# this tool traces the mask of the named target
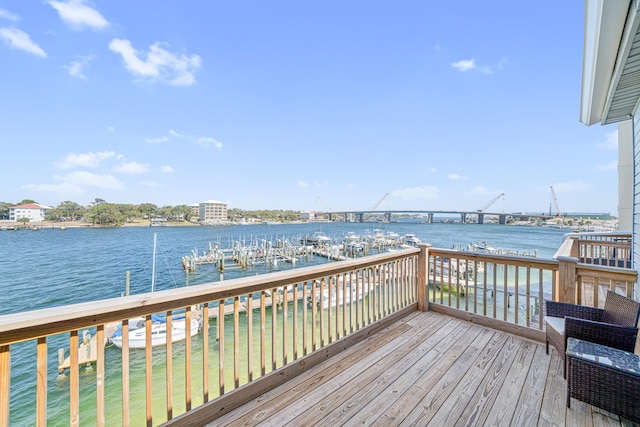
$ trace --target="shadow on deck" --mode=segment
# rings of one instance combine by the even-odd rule
[[[430,311],[425,313],[414,312],[339,354],[209,424],[209,426],[362,425],[376,426],[405,425],[425,426],[482,425],[490,426],[553,425],[568,426],[635,425],[614,415],[573,399],[570,410],[566,408],[566,382],[562,377],[562,363],[555,353],[547,356],[544,344]]]

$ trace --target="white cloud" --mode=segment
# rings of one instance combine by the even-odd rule
[[[19,20],[19,16],[5,9],[0,9],[0,18],[6,19],[8,20],[15,21]]]
[[[76,171],[61,177],[56,176],[56,179],[80,187],[95,187],[107,189],[120,189],[124,187],[124,183],[120,181],[111,175],[107,174],[95,174],[85,171]]]
[[[456,173],[451,173],[447,175],[450,180],[467,180],[468,178],[468,177],[460,175]]]
[[[307,188],[311,185],[308,182],[304,181],[298,181],[297,184],[298,187],[303,188]]]
[[[109,26],[108,21],[95,9],[87,5],[85,1],[81,0],[70,0],[66,1],[49,1],[49,3],[58,13],[62,20],[74,29],[82,29],[86,27],[93,29],[103,29]]]
[[[91,168],[96,168],[104,161],[116,156],[114,152],[109,152],[105,151],[103,152],[93,152],[80,154],[72,153],[68,154],[66,158],[63,161],[54,163],[59,169],[68,169],[80,167]]]
[[[38,44],[31,40],[30,35],[16,28],[0,28],[0,38],[4,40],[7,45],[13,48],[21,50],[43,57],[47,57],[46,53]]]
[[[176,131],[172,129],[170,129],[169,132],[170,135],[179,138],[183,138],[184,136]]]
[[[207,147],[212,146],[220,151],[223,147],[223,143],[218,141],[213,138],[209,137],[201,137],[196,140],[199,144]]]
[[[492,74],[497,70],[503,70],[507,62],[506,58],[501,60],[496,64],[492,66],[483,66],[477,67],[478,70],[485,74]]]
[[[462,60],[451,64],[452,67],[464,72],[471,70],[477,70],[485,74],[493,74],[497,70],[503,70],[508,61],[505,59],[501,59],[497,64],[488,66],[484,65],[480,66],[476,64],[474,59],[467,60]]]
[[[125,162],[114,168],[114,172],[125,174],[142,174],[148,172],[149,168],[148,164],[143,164],[132,161],[128,162]]]
[[[165,142],[169,141],[169,138],[165,136],[163,137],[151,138],[147,138],[144,140],[145,142],[154,144],[157,143]]]
[[[174,54],[164,49],[159,42],[151,45],[148,52],[141,52],[133,48],[130,41],[125,39],[113,39],[109,45],[109,49],[113,52],[121,55],[124,61],[126,69],[133,74],[151,80],[160,80],[176,86],[186,86],[195,84],[195,71],[200,68],[201,60],[198,55],[194,55],[188,56],[184,54]]]
[[[595,145],[599,148],[602,148],[608,150],[617,150],[618,148],[618,130],[616,129],[615,131],[611,132],[605,134],[605,142],[597,144]]]
[[[88,56],[80,56],[78,60],[72,62],[68,65],[63,66],[68,72],[70,76],[82,79],[87,79],[82,70],[94,59],[94,55]]]
[[[174,171],[173,167],[172,167],[168,165],[162,165],[160,168],[161,172],[166,173],[173,173]]]
[[[115,132],[115,128],[114,126],[110,126],[107,128],[107,132],[111,133]]]
[[[74,195],[79,196],[85,194],[85,191],[83,187],[71,183],[65,182],[55,184],[27,184],[20,187],[20,189],[25,190],[37,192],[53,193],[61,195]],[[61,198],[67,198],[66,196]]]
[[[462,60],[451,64],[452,67],[464,72],[465,72],[474,68],[475,68],[475,64],[474,59],[469,59],[471,60]]]
[[[439,198],[440,192],[437,187],[429,186],[421,186],[419,187],[405,188],[392,191],[390,196],[404,200],[434,200]]]
[[[618,161],[616,160],[614,160],[606,164],[600,164],[595,167],[599,170],[605,171],[612,170],[616,170],[618,166]]]

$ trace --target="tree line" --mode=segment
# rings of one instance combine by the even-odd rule
[[[191,221],[198,218],[193,216],[191,208],[187,205],[167,206],[159,207],[153,203],[131,204],[125,204],[111,203],[97,197],[90,205],[86,206],[70,201],[62,202],[47,212],[45,219],[49,221],[80,221],[95,225],[116,226],[144,219],[149,219],[155,217],[164,217],[169,222]],[[234,208],[227,211],[228,221],[257,220],[276,222],[288,222],[300,220],[299,212],[290,210],[243,210]],[[17,203],[0,202],[0,219],[9,220],[9,207],[25,204],[38,203],[34,200],[25,199]]]

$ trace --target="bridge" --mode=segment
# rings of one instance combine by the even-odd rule
[[[507,218],[513,218],[519,220],[529,220],[534,218],[544,221],[558,217],[558,215],[529,213],[521,212],[517,213],[465,211],[451,210],[370,210],[368,211],[340,211],[324,212],[318,213],[328,217],[332,221],[341,217],[345,222],[349,222],[351,218],[355,218],[355,222],[362,222],[366,216],[375,215],[380,215],[384,217],[384,221],[390,222],[392,215],[421,215],[426,217],[428,223],[432,223],[434,219],[434,215],[456,215],[460,217],[460,223],[465,224],[471,222],[475,222],[482,225],[486,216],[491,216],[498,217],[498,224],[506,224]]]

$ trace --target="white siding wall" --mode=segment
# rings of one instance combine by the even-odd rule
[[[633,203],[633,222],[632,226],[633,244],[633,257],[632,261],[634,269],[640,272],[640,184],[640,113],[636,112],[633,119]],[[636,300],[640,299],[640,286],[636,283],[634,292]]]
[[[633,227],[633,205],[634,183],[634,137],[633,130],[634,126],[633,119],[618,123],[618,204],[617,208],[618,214],[618,231],[631,231]]]

